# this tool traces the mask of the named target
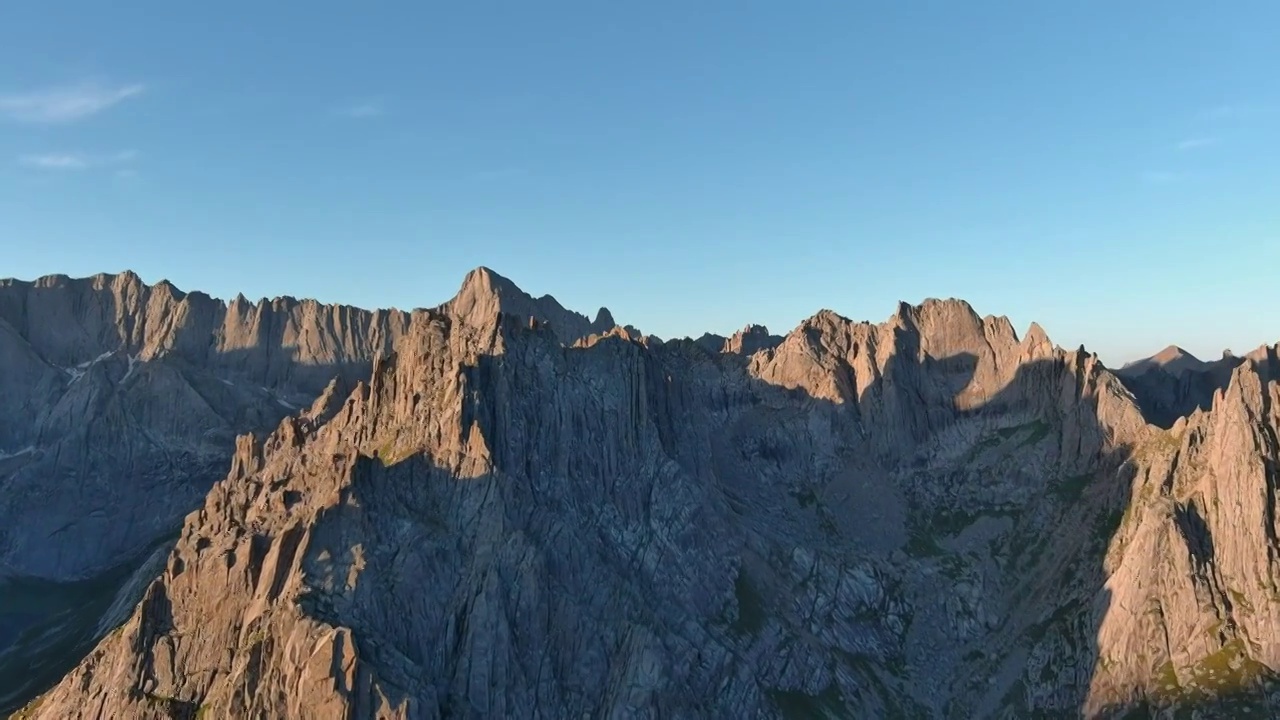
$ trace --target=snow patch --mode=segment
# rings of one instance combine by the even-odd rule
[[[126,374],[120,379],[119,384],[122,384],[130,378],[134,371],[138,360],[138,357],[134,355],[128,355],[128,366]]]
[[[11,452],[0,451],[0,460],[10,459],[35,452],[35,446],[29,446],[25,448]]]
[[[82,370],[86,370],[91,366],[108,358],[114,355],[114,351],[108,351],[91,360],[80,363],[74,367],[75,369]]]
[[[83,377],[91,366],[108,358],[115,354],[114,351],[108,351],[91,360],[80,363],[71,368],[60,368],[71,377],[71,383],[74,383]]]

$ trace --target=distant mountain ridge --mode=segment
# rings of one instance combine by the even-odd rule
[[[1178,346],[1172,345],[1153,356],[1126,364],[1116,373],[1138,400],[1140,406],[1150,421],[1168,429],[1179,418],[1187,416],[1197,410],[1209,410],[1216,394],[1227,387],[1237,367],[1249,360],[1224,352],[1220,360],[1205,363]]]
[[[1005,317],[981,316],[959,299],[902,303],[884,323],[856,322],[824,309],[782,337],[752,325],[732,337],[662,340],[618,325],[603,307],[591,320],[481,267],[466,276],[455,298],[433,309],[376,312],[289,299],[223,302],[124,275],[0,283],[0,583],[17,580],[50,614],[0,610],[0,705],[27,703],[23,717],[890,717],[1114,716],[1163,708],[1230,716],[1278,702],[1280,602],[1269,560],[1278,553],[1273,471],[1280,461],[1280,345],[1241,358],[1202,408],[1198,384],[1173,400],[1198,406],[1161,428],[1166,378],[1189,384],[1216,371],[1178,349],[1113,374],[1091,353],[1058,349],[1035,323],[1021,338]],[[74,581],[101,584],[80,614],[51,611],[65,596],[88,597]]]
[[[1175,345],[1170,345],[1154,355],[1147,358],[1125,364],[1121,369],[1122,371],[1137,372],[1143,372],[1149,369],[1158,368],[1174,374],[1202,371],[1206,368],[1206,364],[1187,351]]]

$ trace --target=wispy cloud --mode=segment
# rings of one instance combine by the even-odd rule
[[[86,158],[78,154],[56,153],[51,154],[23,155],[18,160],[19,164],[24,166],[52,170],[80,170],[88,168],[89,164]]]
[[[348,118],[357,119],[369,119],[383,116],[385,112],[384,104],[379,101],[363,101],[350,104],[342,107],[337,110],[337,114]]]
[[[48,88],[32,92],[0,94],[0,113],[14,121],[44,124],[60,124],[73,122],[97,114],[131,98],[141,95],[146,89],[140,84],[110,86],[94,83],[84,83],[77,85]]]
[[[138,156],[135,150],[129,149],[107,154],[99,155],[69,152],[64,152],[22,155],[18,159],[18,164],[26,167],[54,171],[79,171],[96,167],[124,165],[133,161]]]
[[[1196,138],[1190,138],[1183,140],[1176,144],[1176,149],[1180,151],[1186,151],[1214,146],[1220,144],[1220,139],[1215,137],[1198,137]]]

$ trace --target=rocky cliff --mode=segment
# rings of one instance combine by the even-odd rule
[[[0,708],[14,701],[44,676],[29,669],[38,659],[72,654],[95,628],[122,581],[158,547],[175,538],[183,518],[225,473],[238,433],[270,431],[283,418],[312,403],[332,383],[343,392],[370,374],[374,359],[392,353],[409,328],[409,312],[369,311],[284,297],[252,303],[239,296],[227,304],[198,292],[184,293],[165,281],[149,287],[131,272],[80,279],[52,275],[33,282],[0,280],[0,581]],[[492,313],[510,311],[538,318],[568,338],[596,327],[548,297],[534,300],[483,267],[468,276],[453,303],[465,312]],[[55,662],[47,672],[66,671]]]
[[[1189,415],[1198,409],[1208,410],[1216,392],[1227,387],[1236,368],[1247,360],[1225,352],[1218,361],[1204,362],[1176,346],[1171,346],[1151,357],[1125,365],[1116,374],[1134,395],[1147,418],[1153,423],[1169,429],[1178,419]]]
[[[1280,456],[1280,369],[1275,350],[1250,356],[1204,409],[1165,430],[1148,423],[1133,395],[1092,354],[1055,348],[1037,325],[1020,338],[1006,319],[979,316],[959,300],[903,305],[883,324],[858,323],[824,310],[781,339],[750,327],[730,342],[661,341],[530,298],[491,271],[470,275],[458,297],[434,310],[367,315],[369,342],[333,352],[332,364],[285,365],[258,388],[305,409],[253,418],[272,429],[238,438],[226,474],[182,523],[176,545],[125,583],[142,597],[129,614],[126,591],[98,630],[111,630],[66,677],[23,709],[23,717],[961,717],[1104,716],[1178,708],[1227,716],[1268,707],[1277,651],[1275,484]],[[4,387],[5,399],[63,384],[79,355],[55,356],[6,311],[2,353],[33,382]],[[265,360],[234,364],[215,351],[227,331],[214,329],[165,361],[213,373],[258,372]],[[23,404],[8,433],[45,421],[46,408]]]

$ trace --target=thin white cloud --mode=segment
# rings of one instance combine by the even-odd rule
[[[1201,137],[1197,138],[1189,138],[1180,142],[1175,146],[1177,150],[1184,151],[1210,147],[1219,144],[1220,140],[1215,137]]]
[[[146,89],[140,84],[109,86],[93,83],[83,83],[78,85],[49,88],[33,92],[0,94],[0,113],[14,121],[43,124],[63,124],[83,119],[108,109],[128,99],[140,96]]]
[[[21,155],[18,159],[18,164],[27,167],[44,170],[67,171],[76,171],[105,166],[116,166],[131,163],[137,156],[137,150],[128,149],[105,155],[94,155],[81,153],[67,152]]]
[[[385,113],[385,109],[381,103],[376,101],[368,101],[356,103],[342,107],[336,112],[340,115],[354,119],[369,119],[383,116]]]
[[[87,169],[90,163],[86,157],[77,154],[61,153],[52,153],[48,154],[24,155],[18,159],[19,164],[28,167],[50,170],[80,170]]]

